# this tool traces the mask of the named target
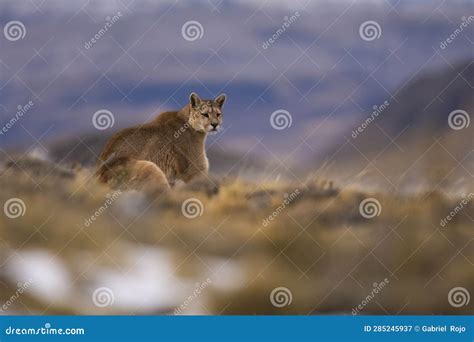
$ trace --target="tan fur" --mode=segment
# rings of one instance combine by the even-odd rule
[[[162,113],[154,120],[144,125],[125,129],[115,134],[106,145],[98,161],[98,176],[101,181],[117,187],[123,184],[137,189],[154,190],[166,190],[178,180],[188,182],[194,179],[207,176],[209,166],[205,148],[206,137],[209,132],[217,131],[222,122],[222,107],[225,100],[225,95],[221,95],[213,100],[201,100],[197,94],[192,93],[190,97],[190,103],[178,111]]]

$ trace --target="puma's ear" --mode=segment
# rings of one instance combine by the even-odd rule
[[[214,101],[215,102],[222,108],[226,100],[226,94],[220,94],[222,95],[217,96]]]
[[[193,108],[196,108],[201,102],[202,101],[200,97],[194,92],[192,92],[189,97],[190,103]]]

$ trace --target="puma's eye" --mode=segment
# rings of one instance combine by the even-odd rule
[[[208,113],[204,113],[202,114],[203,116],[208,118],[209,117]]]
[[[217,113],[216,116],[219,117],[221,116],[221,113]]]

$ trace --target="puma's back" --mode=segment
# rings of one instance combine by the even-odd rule
[[[117,133],[109,140],[99,158],[99,163],[104,162],[114,154],[115,156],[139,158],[151,151],[156,143],[165,142],[170,142],[173,138],[173,132],[183,126],[187,123],[182,119],[178,117],[178,112],[166,112],[159,115],[156,119],[149,123],[139,126],[123,129]]]

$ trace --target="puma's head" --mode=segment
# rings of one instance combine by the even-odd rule
[[[190,107],[189,124],[194,130],[207,133],[210,132],[217,132],[221,127],[223,116],[222,108],[226,99],[226,95],[222,94],[218,96],[213,100],[202,100],[194,91],[190,96]]]

